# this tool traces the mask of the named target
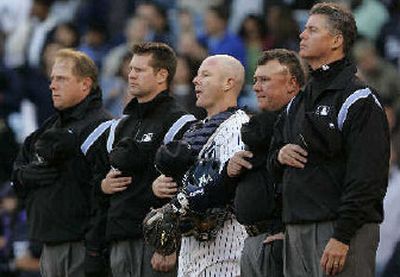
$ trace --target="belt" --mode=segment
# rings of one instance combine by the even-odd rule
[[[225,222],[231,214],[229,210],[225,208],[214,208],[209,210],[201,216],[191,215],[181,218],[180,228],[183,236],[193,236],[199,241],[207,241],[211,240],[215,238],[218,232],[223,226]]]
[[[261,234],[266,233],[272,234],[282,230],[282,223],[278,222],[275,220],[267,220],[263,221],[257,222],[256,223],[248,225],[244,225],[246,231],[250,237],[252,237],[257,236]]]

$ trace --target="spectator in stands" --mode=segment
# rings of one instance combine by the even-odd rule
[[[26,213],[22,208],[8,183],[4,183],[0,188],[0,230],[3,226],[3,232],[4,244],[0,246],[0,275],[6,277],[40,277],[39,268],[39,260],[42,248],[40,243],[28,241]]]
[[[294,18],[293,11],[287,6],[285,4],[274,2],[274,4],[268,5],[266,16],[267,28],[267,35],[266,39],[264,43],[264,49],[283,48],[289,49],[294,51],[298,51],[299,47],[299,39],[298,34],[300,33],[298,24]]]
[[[140,2],[136,8],[135,15],[145,18],[149,22],[150,31],[146,40],[156,42],[162,42],[173,46],[176,44],[173,36],[170,30],[167,11],[164,7],[154,2]]]
[[[398,70],[390,63],[379,56],[373,43],[367,40],[360,40],[355,43],[353,50],[353,55],[358,68],[360,77],[369,85],[377,89],[380,94],[380,96],[388,100],[393,100],[394,107],[397,112],[400,111],[400,79]]]
[[[196,96],[194,91],[194,87],[192,81],[196,74],[199,64],[194,61],[187,56],[179,55],[177,58],[177,67],[175,76],[173,80],[171,92],[173,96],[181,106],[182,105],[189,113],[194,114],[197,119],[201,119],[205,117],[205,111],[201,108],[196,107]]]
[[[30,68],[36,68],[40,67],[40,62],[42,53],[51,33],[59,21],[59,18],[50,15],[50,9],[54,1],[55,0],[34,0],[31,9],[31,15],[29,19],[18,26],[14,33],[9,37],[6,43],[6,58],[7,56],[6,65],[14,68],[26,65]]]
[[[127,20],[125,28],[125,34],[126,42],[115,47],[111,49],[104,58],[103,62],[104,64],[101,75],[103,79],[109,77],[116,75],[119,69],[120,63],[122,58],[129,53],[133,46],[133,45],[145,42],[148,38],[150,31],[148,21],[142,17],[138,16],[133,16]]]
[[[56,26],[53,36],[53,41],[60,44],[62,47],[69,48],[75,48],[79,45],[80,41],[80,35],[77,28],[74,23],[70,22],[65,22],[67,23],[62,23]]]
[[[0,118],[3,120],[8,120],[8,117],[10,114],[18,111],[20,107],[20,102],[23,96],[21,95],[23,94],[20,77],[15,70],[11,69],[5,65],[4,60],[4,34],[0,31]]]
[[[89,24],[89,25],[86,31],[83,35],[83,39],[78,49],[83,52],[87,54],[95,63],[97,67],[101,70],[102,66],[102,62],[107,53],[109,49],[107,42],[108,35],[104,24],[93,22]]]
[[[390,14],[390,18],[387,23],[383,25],[377,40],[377,48],[379,49],[379,53],[388,61],[395,65],[398,71],[400,69],[400,1],[392,1],[392,3],[389,7]]]
[[[105,109],[109,111],[113,116],[118,117],[122,116],[124,108],[130,100],[129,94],[127,93],[128,89],[128,77],[130,69],[129,66],[132,55],[129,51],[121,58],[118,70],[116,74],[112,76],[104,76],[101,81],[101,85],[103,93],[103,102]]]
[[[45,48],[43,54],[41,58],[41,67],[29,70],[29,74],[25,78],[23,84],[23,89],[25,98],[31,101],[35,105],[35,109],[36,121],[38,127],[42,125],[46,119],[52,115],[55,111],[52,104],[51,95],[49,88],[50,77],[51,71],[53,65],[56,52],[62,48],[61,44],[55,43],[49,43]]]
[[[221,5],[222,6],[212,6],[208,8],[205,14],[205,32],[198,37],[198,42],[208,51],[208,55],[223,54],[228,54],[234,57],[240,61],[246,67],[246,56],[245,47],[241,38],[228,30],[227,24],[229,17],[228,11],[226,7]]]
[[[258,15],[251,14],[244,18],[239,30],[239,35],[245,43],[246,51],[247,70],[246,71],[246,85],[253,85],[253,77],[257,64],[258,59],[261,55],[263,48],[263,44],[265,40],[266,31],[265,24],[264,20]]]
[[[372,41],[376,40],[382,27],[387,21],[389,18],[389,14],[386,8],[382,2],[378,0],[352,0],[350,6],[354,14],[356,22],[359,35]]]

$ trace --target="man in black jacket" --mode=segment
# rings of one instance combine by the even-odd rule
[[[84,153],[82,147],[89,134],[101,123],[107,120],[109,116],[102,107],[101,94],[97,81],[97,70],[93,61],[86,55],[78,51],[70,50],[60,50],[56,55],[55,62],[52,69],[50,87],[52,94],[53,104],[57,111],[55,115],[49,118],[38,130],[34,132],[25,140],[22,148],[14,164],[13,183],[18,196],[24,200],[27,209],[30,239],[44,244],[41,260],[41,272],[43,276],[84,276],[84,264],[85,250],[84,241],[88,226],[91,208],[91,201],[90,197],[92,185],[96,183],[96,176],[91,173],[90,157],[96,155],[92,151]]]
[[[374,276],[375,266],[375,257],[379,236],[379,224],[382,220],[382,202],[387,186],[389,158],[389,135],[386,117],[376,94],[355,76],[356,68],[347,57],[357,34],[354,18],[350,12],[333,3],[319,3],[312,7],[305,29],[300,35],[300,56],[308,62],[312,70],[310,80],[302,93],[289,103],[287,111],[279,122],[269,162],[270,169],[282,180],[283,198],[283,220],[286,225],[284,256],[286,276]]]
[[[125,117],[111,126],[107,146],[110,151],[110,161],[112,168],[101,183],[101,189],[108,198],[109,204],[107,215],[106,237],[111,243],[111,252],[110,259],[113,276],[176,276],[176,255],[164,256],[154,251],[154,249],[144,243],[142,229],[142,222],[151,207],[160,207],[162,202],[153,195],[151,187],[154,180],[158,175],[154,166],[154,159],[156,151],[163,142],[167,142],[173,139],[174,135],[179,135],[179,130],[188,122],[196,118],[186,114],[168,94],[168,90],[176,70],[176,55],[170,47],[162,43],[146,43],[134,46],[132,59],[130,63],[129,84],[129,92],[134,98],[129,102],[124,111]]]
[[[243,142],[247,145],[247,150],[237,152],[229,161],[227,168],[227,173],[233,183],[232,187],[237,189],[234,200],[235,208],[235,214],[239,222],[244,225],[249,236],[245,241],[241,259],[241,276],[258,276],[279,277],[283,276],[282,250],[283,246],[283,225],[281,219],[281,195],[271,175],[266,168],[268,151],[272,137],[273,127],[278,114],[288,103],[294,97],[298,94],[305,81],[304,70],[299,58],[294,52],[283,49],[275,49],[264,52],[260,58],[254,76],[254,83],[253,88],[256,94],[259,108],[263,112],[252,117],[249,123],[243,126],[241,131]]]

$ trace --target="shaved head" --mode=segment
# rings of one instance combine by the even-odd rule
[[[244,69],[241,63],[233,57],[228,55],[215,55],[207,58],[203,61],[198,70],[197,76],[193,79],[193,83],[195,86],[195,91],[197,99],[196,104],[199,107],[203,108],[207,111],[207,115],[210,116],[226,110],[228,108],[237,106],[237,99],[244,83]]]
[[[244,84],[245,76],[245,70],[243,66],[240,61],[233,57],[229,55],[214,55],[205,59],[214,61],[221,71],[221,75],[225,78],[230,78],[234,80],[234,86],[233,90],[237,96],[240,92]]]

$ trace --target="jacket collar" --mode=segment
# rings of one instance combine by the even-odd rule
[[[348,58],[344,58],[327,65],[323,65],[323,66],[315,70],[311,70],[311,81],[315,83],[321,83],[330,84],[324,89],[328,89],[339,90],[345,88],[347,84],[346,81],[350,79],[357,71],[356,67]]]
[[[85,99],[78,104],[70,108],[63,110],[58,111],[58,114],[60,119],[62,123],[64,123],[71,120],[78,120],[83,118],[89,109],[101,107],[102,103],[102,96],[100,88],[96,88],[98,89],[92,89],[92,90]]]
[[[311,77],[308,85],[311,89],[312,97],[312,103],[314,103],[321,94],[325,92],[332,91],[342,90],[346,88],[348,84],[350,79],[354,76],[357,71],[356,67],[348,58],[344,58],[327,65],[324,65],[320,68],[311,71]]]
[[[167,90],[165,90],[161,92],[154,98],[151,101],[143,103],[139,103],[137,99],[135,98],[134,98],[128,103],[123,112],[123,114],[129,115],[138,118],[142,118],[146,117],[149,112],[153,112],[158,105],[159,103],[164,102],[166,99],[170,98],[169,94]]]

